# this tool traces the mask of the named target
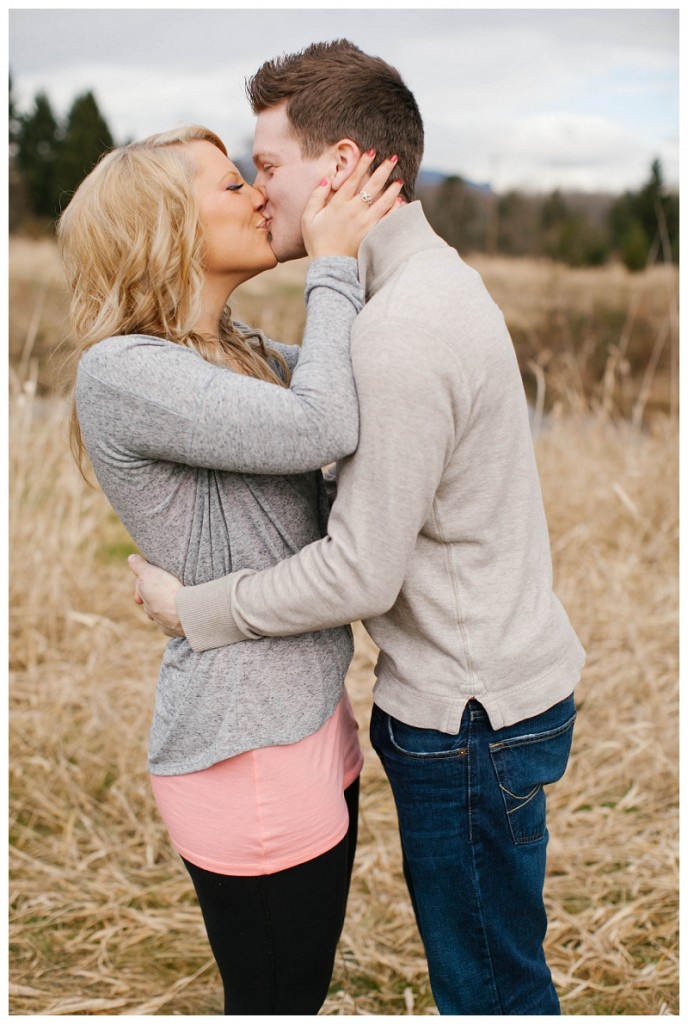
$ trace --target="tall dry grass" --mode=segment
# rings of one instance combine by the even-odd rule
[[[466,258],[481,274],[489,290],[504,313],[514,341],[529,396],[545,410],[583,412],[600,409],[606,416],[632,418],[638,426],[657,411],[676,416],[678,403],[678,269],[670,265],[654,266],[637,275],[618,265],[597,269],[572,269],[546,260],[490,258],[476,254]],[[35,361],[40,392],[62,389],[67,382],[64,355],[72,345],[67,320],[68,300],[53,241],[10,238],[10,357],[20,379],[28,372],[31,358]],[[307,263],[306,259],[277,267],[237,289],[232,304],[235,315],[280,340],[293,344],[300,340],[305,320],[303,289]]]
[[[131,543],[101,495],[81,480],[67,452],[64,400],[40,394],[38,362],[27,345],[24,378],[15,373],[10,404],[10,642],[11,648],[10,821],[10,1013],[24,1015],[201,1015],[221,1013],[221,990],[190,883],[157,818],[146,774],[146,743],[157,668],[164,643],[134,606],[124,559]],[[678,852],[677,777],[678,754],[677,419],[656,415],[644,428],[589,406],[583,417],[554,408],[536,446],[550,525],[557,589],[590,656],[578,693],[580,711],[568,773],[550,793],[550,858],[546,893],[550,917],[547,950],[566,1015],[653,1015],[678,1012],[677,920]],[[349,910],[325,1014],[431,1014],[436,1012],[403,878],[391,795],[366,736],[375,647],[358,626],[356,654],[347,680],[365,747],[359,847]]]

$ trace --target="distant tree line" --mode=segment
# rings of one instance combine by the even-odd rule
[[[102,155],[114,146],[113,137],[91,91],[76,97],[65,119],[61,122],[55,115],[47,95],[41,92],[35,96],[32,109],[26,113],[19,113],[16,108],[10,78],[9,101],[9,198],[10,230],[26,229],[45,230],[56,219],[67,204],[77,186]]]
[[[620,197],[581,193],[564,194],[560,189],[545,195],[533,195],[513,190],[500,195],[475,187],[455,175],[438,182],[418,189],[428,219],[437,232],[460,251],[519,256],[546,257],[577,267],[601,265],[613,259],[619,259],[631,270],[639,270],[657,261],[679,263],[679,197],[664,186],[660,161],[652,163],[648,182],[637,192],[627,191]]]
[[[628,191],[618,197],[554,191],[546,195],[534,195],[512,190],[500,195],[474,187],[459,176],[450,176],[437,183],[424,185],[417,190],[430,223],[445,240],[463,253],[480,252],[517,256],[548,257],[572,266],[596,266],[618,258],[632,271],[657,261],[679,263],[679,197],[665,187],[659,161],[653,162],[647,183],[637,192]],[[10,79],[9,101],[10,163],[10,230],[48,230],[84,176],[115,142],[91,91],[77,97],[63,122],[55,116],[46,93],[37,94],[30,112],[17,112]]]

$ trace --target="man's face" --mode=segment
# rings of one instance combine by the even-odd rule
[[[300,144],[292,133],[286,112],[285,103],[258,114],[254,138],[253,157],[257,170],[254,186],[264,192],[267,200],[263,215],[268,221],[272,248],[278,260],[282,262],[305,256],[301,225],[301,216],[309,198],[322,179],[333,174],[336,162],[330,147],[319,158],[309,159],[303,156]]]

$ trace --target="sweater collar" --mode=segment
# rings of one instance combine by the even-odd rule
[[[389,276],[413,255],[422,250],[439,247],[446,247],[446,243],[434,232],[426,219],[420,201],[415,201],[387,214],[365,237],[359,250],[359,274],[366,301],[379,290]]]

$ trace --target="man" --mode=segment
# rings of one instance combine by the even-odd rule
[[[195,651],[266,635],[289,635],[361,619],[380,649],[371,726],[372,741],[387,772],[397,805],[405,874],[426,953],[433,992],[441,1014],[557,1014],[560,1008],[543,952],[546,919],[543,897],[547,837],[543,785],[560,778],[567,763],[575,715],[572,695],[585,655],[553,590],[549,543],[521,378],[504,320],[479,278],[428,226],[419,203],[412,201],[387,216],[363,241],[358,262],[367,302],[352,331],[352,358],[360,405],[360,447],[338,466],[338,489],[326,537],[265,572],[245,571],[190,589],[133,556],[138,592],[148,612],[169,634],[186,635]],[[276,252],[280,261],[304,255],[299,219],[307,197],[323,173],[339,188],[363,150],[373,147],[380,156],[396,153],[406,198],[411,201],[423,145],[422,121],[413,97],[394,69],[341,40],[266,63],[248,85],[257,120],[254,155]]]

